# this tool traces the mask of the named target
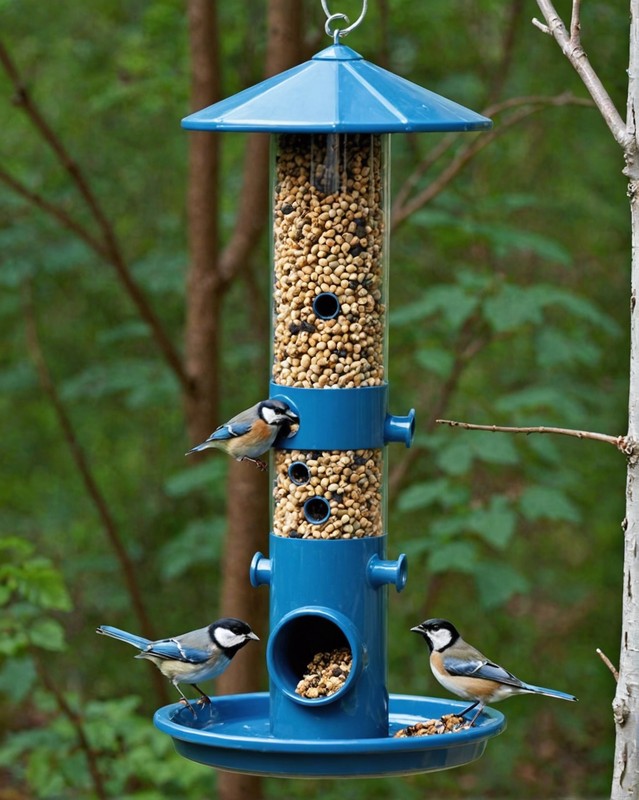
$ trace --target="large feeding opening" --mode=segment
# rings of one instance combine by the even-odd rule
[[[271,636],[268,654],[271,676],[288,697],[301,703],[322,703],[331,702],[344,691],[353,678],[359,666],[358,647],[336,622],[319,613],[299,613],[285,621]]]

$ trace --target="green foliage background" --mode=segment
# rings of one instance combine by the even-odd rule
[[[428,423],[434,411],[447,418],[506,425],[552,425],[622,434],[626,423],[628,346],[629,234],[621,154],[594,108],[569,104],[543,107],[486,147],[436,199],[398,226],[392,237],[390,363],[392,409],[418,408],[417,456],[389,498],[389,551],[410,554],[409,586],[390,600],[389,690],[440,695],[428,669],[425,649],[407,629],[428,615],[450,617],[480,648],[527,680],[574,692],[581,701],[576,707],[536,698],[513,699],[503,706],[509,727],[474,765],[450,772],[391,780],[337,782],[267,781],[267,796],[359,798],[606,796],[611,776],[613,679],[594,652],[600,646],[614,662],[619,644],[625,463],[622,456],[605,444],[558,438],[465,432]],[[0,491],[0,772],[19,797],[93,798],[87,758],[65,704],[79,719],[112,798],[209,797],[215,773],[180,759],[150,721],[155,707],[148,672],[119,646],[94,638],[95,624],[135,625],[118,567],[66,447],[26,347],[24,293],[30,287],[49,367],[128,549],[155,624],[167,636],[215,618],[224,517],[225,460],[219,455],[190,470],[182,458],[187,444],[179,388],[109,267],[47,216],[0,184],[0,417],[3,421]],[[184,4],[178,0],[96,0],[87,4],[0,0],[0,33],[47,118],[85,172],[116,228],[133,271],[178,344],[184,319],[186,138],[178,122],[188,111],[189,67]],[[513,3],[495,0],[409,2],[372,3],[366,22],[347,42],[370,60],[479,111],[498,98],[586,93],[553,43],[529,24],[537,4],[525,1],[508,69],[501,62],[504,32]],[[11,174],[85,223],[92,223],[62,169],[12,100],[12,86],[0,72],[0,161]],[[255,339],[245,287],[232,290],[225,309],[224,418],[264,394],[267,380],[262,344]],[[264,0],[221,4],[224,96],[261,79],[266,30]],[[620,109],[624,107],[628,2],[584,1],[582,27],[586,50]],[[393,137],[393,186],[396,193],[440,136]],[[224,134],[223,219],[227,232],[233,222],[244,139]],[[310,37],[323,46],[321,4],[305,0]],[[426,187],[463,143],[461,138],[420,181]],[[264,280],[258,301],[267,309],[268,249],[263,243]],[[407,454],[391,447],[388,458],[391,477]],[[360,4],[344,0],[344,10],[354,16]]]

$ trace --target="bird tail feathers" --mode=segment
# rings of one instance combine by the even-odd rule
[[[525,684],[526,689],[534,693],[556,698],[572,702],[577,701],[576,697],[570,694],[559,691],[529,684]]]
[[[125,642],[141,650],[145,649],[150,642],[149,639],[139,636],[111,626],[104,625],[97,628],[96,632]]]

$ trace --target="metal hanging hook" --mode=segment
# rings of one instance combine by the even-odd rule
[[[368,0],[362,0],[362,9],[360,14],[354,23],[350,24],[350,20],[348,16],[342,13],[331,13],[328,4],[328,0],[321,0],[321,4],[327,19],[325,25],[325,30],[328,36],[333,36],[334,44],[338,44],[339,38],[345,36],[361,24],[366,14],[367,10]],[[331,28],[332,23],[338,20],[344,20],[347,26],[342,28],[336,27],[333,31]]]

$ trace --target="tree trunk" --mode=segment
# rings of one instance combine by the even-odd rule
[[[218,274],[219,248],[219,180],[220,138],[207,132],[191,132],[188,137],[189,149],[189,168],[187,198],[188,236],[190,256],[186,301],[185,359],[190,388],[185,397],[185,409],[189,438],[192,443],[204,440],[218,423],[219,393],[219,327],[221,296]],[[192,78],[191,89],[191,107],[194,111],[220,100],[218,25],[216,0],[189,0],[188,12]]]
[[[631,452],[628,461],[626,492],[626,514],[624,522],[624,556],[622,634],[617,689],[613,704],[616,733],[615,756],[611,796],[612,800],[626,800],[639,796],[639,527],[639,306],[637,302],[639,289],[639,166],[636,119],[639,112],[639,0],[631,0],[630,45],[627,117],[627,133],[631,138],[625,149],[626,166],[625,173],[629,180],[628,188],[631,216],[631,296],[629,408],[628,435]]]
[[[268,630],[268,593],[251,588],[248,579],[250,560],[256,551],[268,552],[269,517],[268,512],[268,478],[251,464],[232,462],[228,479],[228,523],[223,570],[222,607],[224,613],[246,619],[256,628],[262,640],[258,646],[246,648],[239,656],[235,665],[222,676],[219,682],[220,694],[239,693],[258,690],[264,673],[264,659]],[[301,4],[296,0],[270,0],[268,7],[268,37],[265,78],[297,64],[302,44]],[[268,149],[265,137],[259,134],[251,137],[246,151],[253,157],[245,166],[242,196],[240,210],[250,203],[262,207],[264,223],[268,217]],[[263,796],[263,781],[258,777],[220,771],[218,778],[218,792],[220,800],[260,800]]]
[[[213,133],[190,133],[190,158],[188,200],[190,267],[188,279],[185,345],[187,371],[192,384],[184,401],[190,442],[203,440],[218,423],[220,369],[219,354],[220,318],[223,296],[233,280],[242,274],[264,231],[268,217],[268,139],[263,135],[253,135],[247,144],[242,191],[238,201],[236,224],[224,252],[220,252],[218,190],[220,138]],[[225,694],[253,691],[260,688],[267,631],[267,593],[254,591],[248,583],[248,570],[253,552],[268,549],[268,478],[251,464],[232,461],[229,468],[227,499],[228,525],[222,574],[221,609],[222,614],[245,619],[257,630],[262,639],[262,645],[247,648],[219,681],[218,692]],[[217,8],[214,0],[189,0],[189,29],[193,75],[191,104],[194,111],[220,100]],[[268,40],[265,72],[268,77],[296,64],[301,50],[301,4],[296,0],[270,0],[268,7]],[[221,772],[218,777],[219,800],[258,800],[263,796],[261,778]]]

